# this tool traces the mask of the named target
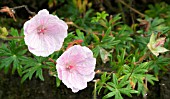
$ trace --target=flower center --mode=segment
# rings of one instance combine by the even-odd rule
[[[43,25],[40,25],[37,29],[38,34],[44,34],[46,29]]]
[[[70,65],[69,66],[68,64],[67,69],[71,69],[75,66]]]

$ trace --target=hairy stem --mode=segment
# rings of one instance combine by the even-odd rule
[[[11,37],[6,37],[2,39],[7,40],[19,39],[23,39],[25,37],[23,36],[17,36],[13,37],[9,36]]]
[[[134,67],[133,67],[131,72],[128,78],[128,80],[131,76],[136,66],[135,64]]]
[[[87,33],[90,32],[84,29],[85,28],[80,27],[73,22],[65,22],[69,25],[71,25]]]
[[[36,15],[36,13],[29,10],[27,6],[28,5],[21,5],[23,6],[18,6],[11,8],[10,7],[11,11],[12,11],[16,9],[25,8],[29,14],[34,15]]]
[[[57,64],[56,61],[51,58],[48,59],[48,60],[53,63],[56,64]]]
[[[122,15],[123,22],[126,23],[125,15],[123,10],[122,5],[119,1],[118,3],[118,6],[121,11]]]

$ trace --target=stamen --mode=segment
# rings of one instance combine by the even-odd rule
[[[75,66],[70,65],[66,68],[71,69]]]
[[[41,25],[41,27],[40,25],[37,29],[38,34],[44,34],[46,29],[45,27]]]

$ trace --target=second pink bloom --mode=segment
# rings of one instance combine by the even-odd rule
[[[57,60],[57,64],[56,66],[58,74],[59,79],[69,88],[71,88],[73,92],[78,92],[78,91],[83,89],[87,87],[87,82],[91,81],[94,77],[95,73],[94,71],[96,63],[96,59],[93,57],[93,53],[92,52],[89,48],[80,46],[81,45],[74,45],[63,53]]]

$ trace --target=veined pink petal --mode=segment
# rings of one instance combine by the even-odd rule
[[[57,59],[57,63],[59,63],[63,65],[69,64],[74,65],[74,63],[78,63],[77,62],[82,60],[82,58],[84,58],[81,53],[77,52],[78,51],[74,49],[78,46],[75,46],[70,48],[61,55],[60,58]]]
[[[87,87],[87,82],[85,78],[83,78],[85,77],[76,72],[71,72],[69,78],[68,76],[68,81],[71,83],[72,87],[77,89],[81,90]]]
[[[30,33],[35,32],[37,27],[36,28],[36,24],[29,24],[32,22],[30,20],[24,23],[24,35],[28,35]]]
[[[61,81],[62,79],[62,71],[60,67],[58,67],[57,70],[58,73],[59,71],[58,76],[58,77]]]
[[[91,79],[92,81],[95,76],[95,72],[90,73],[92,74],[86,75],[84,76],[84,80],[85,78],[87,82],[91,81]]]
[[[73,86],[70,81],[71,80],[68,80],[71,76],[69,72],[67,71],[62,71],[62,82],[69,88],[73,88]]]
[[[55,49],[50,48],[47,43],[48,42],[44,42],[44,37],[40,35],[34,34],[30,35],[29,34],[30,38],[29,39],[26,35],[25,40],[26,44],[30,44],[29,45],[28,47],[29,51],[38,56],[44,56],[45,57],[49,55],[50,54],[52,54],[52,51]]]
[[[88,75],[92,73],[93,71],[94,73],[95,65],[94,64],[96,63],[96,59],[94,58],[89,57],[87,58],[82,61],[77,63],[76,66],[76,70],[81,74]]]
[[[95,74],[94,70],[95,68],[96,60],[93,56],[93,54],[91,50],[89,48],[80,46],[81,45],[74,45],[65,51],[57,60],[56,68],[57,70],[59,79],[61,79],[64,84],[69,88],[71,88],[73,92],[78,92],[78,91],[83,89],[87,87],[87,82],[91,81],[94,78]]]
[[[73,92],[75,93],[79,91],[81,89],[75,88],[73,86],[72,91]]]
[[[38,15],[49,15],[49,12],[45,9],[41,10],[38,12]]]
[[[60,48],[61,48],[65,38],[67,35],[67,31],[68,27],[66,23],[58,18],[59,17],[49,14],[49,12],[45,9],[41,10],[40,10],[37,15],[36,15],[31,19],[26,22],[25,21],[24,27],[24,31],[25,39],[24,37],[25,42],[28,47],[29,51],[36,55],[37,56],[41,56],[46,57],[53,53],[55,51],[60,50]]]

